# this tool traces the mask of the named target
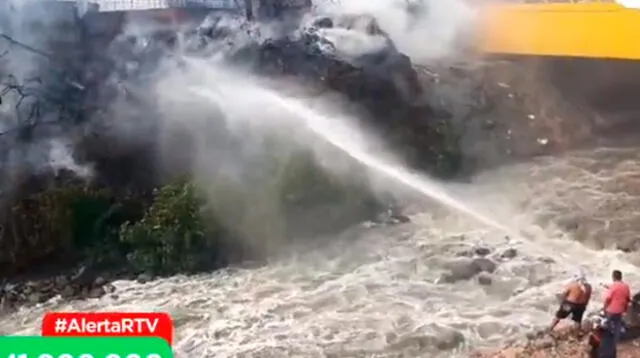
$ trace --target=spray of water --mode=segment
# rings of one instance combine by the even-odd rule
[[[453,214],[450,221],[427,212],[414,216],[411,224],[346,232],[345,239],[325,249],[275,260],[262,267],[231,270],[191,277],[179,276],[141,284],[128,281],[116,282],[117,294],[95,299],[69,302],[58,298],[0,318],[0,334],[37,334],[43,312],[54,310],[121,311],[161,310],[171,312],[176,324],[176,357],[183,357],[382,357],[462,357],[465,352],[454,352],[451,347],[463,340],[470,347],[503,341],[507,337],[517,337],[532,327],[546,325],[556,306],[554,295],[561,287],[561,280],[578,265],[584,266],[594,284],[605,278],[611,268],[621,268],[630,282],[638,282],[638,270],[627,263],[619,252],[590,250],[565,237],[566,233],[540,229],[545,237],[544,244],[525,240],[517,246],[517,257],[501,260],[501,252],[514,245],[498,236],[477,231],[466,231]],[[492,227],[507,229],[449,194],[441,184],[409,172],[392,160],[382,160],[358,138],[363,134],[349,126],[349,117],[328,115],[329,111],[309,109],[307,102],[282,95],[266,86],[255,84],[244,78],[225,81],[216,68],[196,68],[197,76],[205,82],[195,86],[188,77],[186,88],[172,84],[170,95],[182,99],[188,87],[209,103],[242,108],[241,114],[231,107],[231,121],[256,119],[268,126],[274,125],[264,113],[273,110],[296,118],[298,127],[308,127],[312,132],[373,169]],[[596,157],[591,152],[569,164],[557,158],[542,163],[524,163],[519,171],[512,167],[486,174],[487,188],[476,182],[472,186],[494,203],[502,199],[511,202],[516,193],[529,201],[520,210],[525,213],[546,214],[549,210],[556,217],[583,209],[585,217],[592,217],[594,208],[620,218],[619,200],[632,196],[630,189],[620,195],[621,179],[629,180],[629,188],[633,188],[636,158]],[[459,253],[478,246],[489,248],[498,267],[491,276],[492,284],[486,287],[471,279],[444,284],[438,280],[451,263],[460,263]],[[186,102],[192,111],[174,119],[193,121],[200,119],[192,114],[206,112],[208,121],[216,120],[208,103],[196,109],[192,102]],[[606,171],[601,170],[606,163],[614,166]],[[629,205],[630,213],[639,205]]]
[[[242,80],[244,91],[250,91],[270,104],[285,110],[299,119],[316,135],[342,151],[346,154],[378,173],[383,175],[445,205],[450,208],[465,214],[490,227],[504,232],[508,234],[513,234],[512,230],[468,206],[448,193],[434,181],[411,172],[401,166],[386,162],[369,153],[361,146],[357,140],[351,140],[362,136],[349,128],[349,118],[332,118],[307,107],[302,101],[294,98],[289,98],[267,88]],[[196,94],[216,102],[222,106],[229,100],[224,97],[224,90],[220,89],[215,91],[205,87],[195,87],[190,90]]]

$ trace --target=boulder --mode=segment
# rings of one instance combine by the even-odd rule
[[[435,346],[440,350],[451,350],[463,344],[465,340],[464,335],[458,331],[454,330],[446,330],[441,332],[440,332],[434,336]]]
[[[90,289],[86,295],[87,298],[99,298],[103,296],[106,292],[104,288],[102,287],[96,287],[91,289]]]
[[[480,271],[491,273],[492,273],[496,270],[497,266],[498,265],[489,259],[485,258],[475,258],[477,259],[473,259],[472,264],[473,265]]]
[[[518,254],[517,250],[514,248],[509,248],[505,250],[500,254],[500,258],[505,259],[510,259],[515,258]]]
[[[444,266],[447,271],[439,278],[438,282],[452,283],[463,280],[467,280],[472,278],[481,272],[492,273],[494,272],[497,266],[494,262],[486,258],[475,258],[473,259],[465,257],[460,257],[446,262]],[[485,283],[490,282],[490,278],[482,278],[481,280]]]
[[[474,264],[474,260],[466,258],[460,258],[458,259],[452,260],[446,263],[445,268],[449,271],[442,275],[440,281],[443,282],[451,283],[463,280],[467,280],[470,279],[483,270],[478,265]]]
[[[486,273],[480,273],[477,277],[478,283],[481,285],[485,286],[489,286],[492,284],[493,280],[490,274]]]
[[[139,275],[138,275],[136,279],[137,282],[141,284],[147,283],[153,279],[153,275],[152,275],[149,273],[143,273]]]

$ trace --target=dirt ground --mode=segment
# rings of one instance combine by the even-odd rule
[[[558,330],[551,335],[540,336],[528,339],[526,343],[509,347],[504,347],[500,349],[477,352],[473,353],[469,358],[589,358],[589,349],[587,343],[587,336],[583,333],[577,335],[566,328]],[[617,358],[636,358],[640,357],[640,340],[636,339],[623,342],[618,347]]]
[[[454,109],[454,116],[462,136],[463,151],[472,158],[473,169],[490,167],[541,155],[558,154],[574,149],[595,146],[635,143],[640,132],[640,104],[633,95],[640,90],[640,63],[619,61],[536,58],[523,58],[477,59],[454,66],[450,64],[416,68],[421,80],[430,94],[430,103],[442,106],[446,110]]]

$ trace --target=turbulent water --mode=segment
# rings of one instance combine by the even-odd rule
[[[39,330],[39,321],[45,310],[167,310],[175,317],[177,329],[176,353],[182,357],[367,357],[432,356],[437,352],[446,357],[451,353],[439,351],[434,342],[446,341],[452,332],[462,332],[469,346],[485,345],[547,323],[555,305],[553,295],[576,266],[582,264],[594,282],[605,282],[611,268],[621,268],[635,287],[640,283],[639,270],[627,262],[620,252],[591,250],[574,241],[571,235],[553,227],[526,226],[534,239],[507,241],[502,234],[486,231],[465,217],[440,213],[435,217],[424,211],[413,216],[413,223],[383,228],[360,228],[344,234],[345,239],[324,250],[276,260],[261,268],[237,269],[194,277],[175,277],[148,283],[118,282],[116,295],[82,302],[64,303],[50,302],[0,319],[0,334],[36,334]],[[635,187],[624,186],[640,170],[634,150],[601,149],[596,151],[576,153],[563,158],[550,158],[483,174],[478,183],[456,189],[510,216],[511,222],[522,226],[530,219],[551,212],[558,215],[581,208],[597,217],[622,217],[601,204],[620,196],[619,205],[630,205],[624,212],[633,213],[630,201]],[[483,286],[473,280],[452,284],[434,283],[442,272],[443,262],[464,249],[477,244],[499,252],[514,246],[520,255],[500,263],[491,286]]]
[[[470,184],[444,185],[457,199],[439,198],[455,208],[448,211],[430,201],[413,200],[412,223],[390,226],[361,225],[344,233],[327,247],[284,255],[261,267],[238,268],[192,277],[179,276],[142,284],[126,281],[116,282],[117,292],[103,298],[68,303],[56,299],[0,318],[0,334],[38,334],[43,313],[49,310],[82,310],[169,311],[175,319],[177,340],[175,350],[178,357],[441,357],[462,356],[470,349],[499,342],[547,324],[556,305],[555,296],[563,283],[576,268],[582,267],[596,285],[607,281],[611,268],[621,269],[634,287],[640,286],[640,270],[630,262],[634,256],[619,251],[590,249],[576,240],[584,241],[601,248],[616,240],[630,244],[640,205],[640,155],[636,149],[608,149],[602,148],[505,167],[481,174]],[[449,283],[440,280],[447,267],[475,248],[490,249],[489,257],[498,264],[490,285],[480,283],[476,278]],[[365,155],[365,162],[410,185],[424,188],[424,182],[406,182],[406,175],[384,165]],[[279,103],[301,116],[321,116],[313,111],[305,112],[294,104]],[[505,238],[503,227],[509,227],[523,234]],[[517,256],[500,257],[507,249],[517,249]],[[455,205],[475,210],[465,212]]]
[[[330,247],[274,260],[266,266],[255,268],[239,268],[193,277],[175,277],[142,284],[127,281],[117,282],[117,294],[81,302],[63,303],[56,300],[0,318],[0,334],[38,334],[41,315],[48,310],[168,310],[175,318],[177,340],[175,351],[179,357],[400,357],[463,355],[467,349],[497,342],[547,323],[555,306],[554,295],[573,270],[581,265],[595,283],[606,282],[611,269],[620,268],[634,287],[640,285],[640,272],[621,251],[592,250],[575,241],[572,232],[564,232],[550,220],[573,214],[578,226],[585,224],[581,217],[602,220],[602,228],[591,226],[602,240],[626,233],[613,231],[636,213],[638,202],[639,156],[637,149],[608,149],[603,148],[507,167],[480,175],[474,184],[450,187],[468,202],[474,202],[497,218],[528,233],[528,239],[505,239],[503,234],[486,229],[469,217],[438,211],[433,214],[416,207],[412,223],[389,227],[359,227],[347,232]],[[518,250],[516,258],[500,260],[491,285],[484,286],[473,280],[450,284],[437,282],[445,263],[467,249],[478,246],[489,248],[498,254],[509,247]],[[446,349],[459,339],[457,331],[464,336],[465,345],[453,353]]]

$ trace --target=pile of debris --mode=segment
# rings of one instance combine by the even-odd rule
[[[399,51],[373,17],[362,15],[339,17],[320,17],[292,32],[263,41],[254,38],[227,52],[229,63],[244,64],[259,76],[274,78],[294,78],[317,94],[337,92],[350,103],[350,109],[363,114],[361,118],[369,123],[376,134],[381,136],[410,166],[435,174],[450,174],[458,170],[458,149],[457,137],[450,125],[451,114],[445,110],[437,111],[424,98],[424,88],[409,57]],[[343,37],[367,38],[377,45],[357,50],[341,48],[341,40],[337,34]],[[200,32],[208,37],[204,42],[219,42],[218,35],[230,32],[218,28]]]

